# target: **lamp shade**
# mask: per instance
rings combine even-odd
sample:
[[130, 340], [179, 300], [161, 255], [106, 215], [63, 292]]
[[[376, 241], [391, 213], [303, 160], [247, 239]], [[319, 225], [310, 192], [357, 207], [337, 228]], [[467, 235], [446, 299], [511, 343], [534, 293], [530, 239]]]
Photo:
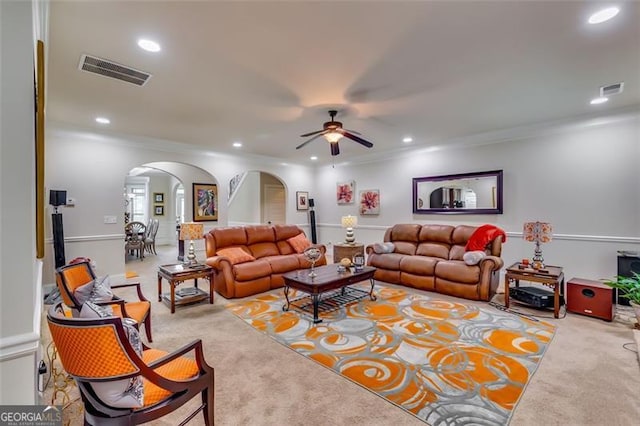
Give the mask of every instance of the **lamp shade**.
[[525, 222], [523, 230], [523, 237], [526, 241], [542, 243], [549, 243], [552, 239], [552, 227], [550, 223], [542, 222]]
[[347, 216], [343, 216], [341, 219], [341, 224], [343, 228], [352, 228], [356, 226], [357, 226], [357, 218], [358, 217], [349, 215]]
[[337, 142], [342, 138], [342, 134], [338, 132], [334, 131], [327, 133], [324, 136], [327, 141], [331, 143], [333, 143]]
[[188, 222], [186, 223], [182, 223], [180, 229], [180, 240], [188, 240], [203, 239], [203, 224], [199, 223]]

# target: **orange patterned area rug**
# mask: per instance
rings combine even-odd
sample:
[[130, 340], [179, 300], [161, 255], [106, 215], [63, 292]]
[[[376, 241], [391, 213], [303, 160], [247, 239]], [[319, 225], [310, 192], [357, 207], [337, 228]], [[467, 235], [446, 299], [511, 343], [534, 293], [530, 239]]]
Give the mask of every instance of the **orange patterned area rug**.
[[308, 314], [297, 310], [282, 311], [284, 296], [280, 294], [264, 295], [249, 301], [228, 304], [228, 309], [253, 327], [267, 334], [280, 343], [329, 368], [413, 414], [430, 425], [464, 425], [468, 424], [503, 425], [508, 423], [512, 412], [539, 363], [555, 332], [554, 326], [545, 322], [532, 320], [496, 310], [456, 301], [439, 300], [436, 294], [409, 294], [405, 290], [376, 285], [377, 301], [363, 300], [321, 315], [323, 322], [315, 325]]

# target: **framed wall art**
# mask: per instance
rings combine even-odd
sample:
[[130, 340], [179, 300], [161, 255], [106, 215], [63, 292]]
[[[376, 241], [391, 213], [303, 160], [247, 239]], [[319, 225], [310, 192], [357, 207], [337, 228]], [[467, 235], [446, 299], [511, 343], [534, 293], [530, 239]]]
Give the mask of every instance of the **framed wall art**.
[[157, 203], [164, 203], [164, 193], [154, 193], [154, 202]]
[[217, 185], [214, 184], [192, 183], [193, 195], [193, 221], [218, 221], [218, 208]]
[[163, 216], [164, 214], [164, 206], [160, 205], [156, 205], [155, 207], [154, 205], [154, 215], [159, 216]]
[[364, 190], [360, 191], [359, 209], [361, 215], [378, 215], [380, 212], [380, 197], [378, 189], [373, 189], [371, 190]]
[[308, 210], [309, 208], [309, 196], [308, 192], [304, 191], [297, 191], [296, 194], [296, 206], [297, 210]]
[[336, 190], [337, 204], [350, 204], [354, 202], [354, 193], [355, 181], [351, 180], [351, 181], [342, 182], [338, 182], [337, 185]]

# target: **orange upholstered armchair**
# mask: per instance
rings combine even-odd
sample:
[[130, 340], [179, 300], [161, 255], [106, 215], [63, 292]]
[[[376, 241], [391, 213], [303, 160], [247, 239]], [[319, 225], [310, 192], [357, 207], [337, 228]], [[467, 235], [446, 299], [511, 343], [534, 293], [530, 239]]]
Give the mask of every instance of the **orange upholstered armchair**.
[[[72, 309], [74, 316], [78, 314], [82, 308], [82, 304], [76, 295], [76, 290], [81, 287], [93, 281], [97, 278], [88, 260], [81, 262], [65, 265], [56, 270], [56, 282], [62, 298], [65, 304]], [[124, 283], [126, 284], [111, 285], [111, 289], [131, 287], [135, 287], [137, 292], [138, 301], [127, 302], [115, 296], [112, 300], [100, 304], [109, 304], [113, 309], [113, 314], [116, 316], [134, 319], [138, 324], [145, 324], [145, 331], [148, 341], [152, 343], [151, 320], [151, 303], [144, 296], [141, 290], [140, 283]]]
[[[99, 315], [91, 318], [69, 317], [64, 315], [62, 303], [58, 302], [48, 310], [47, 321], [63, 367], [77, 382], [84, 405], [85, 424], [96, 425], [135, 425], [152, 421], [177, 409], [197, 395], [201, 394], [201, 404], [181, 424], [185, 423], [194, 417], [202, 410], [205, 425], [214, 425], [214, 369], [205, 362], [201, 340], [197, 340], [171, 353], [142, 346], [136, 330], [119, 317]], [[83, 309], [83, 317], [87, 305], [101, 309], [88, 301]], [[192, 351], [192, 357], [184, 356]], [[133, 339], [131, 329], [136, 332]]]

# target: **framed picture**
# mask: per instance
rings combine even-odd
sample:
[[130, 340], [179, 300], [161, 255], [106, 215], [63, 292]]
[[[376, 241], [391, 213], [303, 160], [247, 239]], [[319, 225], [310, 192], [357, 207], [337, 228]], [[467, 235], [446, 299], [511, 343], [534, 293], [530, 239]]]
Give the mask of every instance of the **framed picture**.
[[218, 211], [217, 184], [192, 183], [193, 195], [193, 221], [218, 221]]
[[36, 109], [35, 132], [35, 148], [36, 200], [35, 204], [36, 234], [36, 258], [41, 259], [45, 257], [45, 242], [44, 238], [45, 230], [45, 141], [45, 89], [44, 42], [41, 40], [37, 40], [37, 51], [35, 75], [35, 105]]
[[155, 207], [154, 205], [154, 215], [159, 216], [165, 215], [164, 214], [164, 206], [160, 205], [156, 205]]
[[309, 197], [308, 192], [298, 191], [296, 193], [296, 206], [297, 210], [308, 210], [309, 208]]
[[350, 204], [354, 202], [354, 193], [355, 181], [351, 180], [351, 181], [342, 182], [338, 182], [337, 185], [336, 190], [337, 204]]
[[380, 198], [378, 189], [374, 189], [370, 190], [366, 190], [360, 191], [360, 195], [359, 208], [361, 215], [378, 215], [380, 212]]
[[154, 193], [154, 202], [157, 203], [164, 203], [164, 193]]

